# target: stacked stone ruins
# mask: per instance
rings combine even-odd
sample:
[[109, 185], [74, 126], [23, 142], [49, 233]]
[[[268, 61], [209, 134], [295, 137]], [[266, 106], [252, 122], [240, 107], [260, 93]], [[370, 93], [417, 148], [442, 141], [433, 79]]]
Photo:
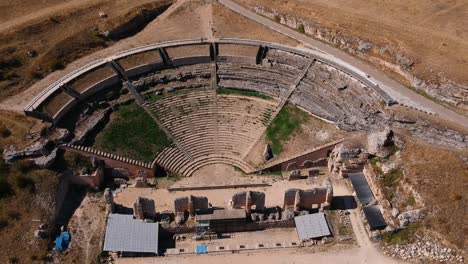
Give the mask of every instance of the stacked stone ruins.
[[338, 176], [342, 178], [347, 176], [348, 173], [361, 172], [367, 162], [368, 154], [364, 152], [359, 148], [349, 148], [342, 144], [335, 147], [330, 154], [328, 160], [328, 167], [329, 171]]
[[333, 196], [333, 188], [331, 183], [328, 178], [324, 180], [322, 187], [307, 190], [295, 189], [289, 189], [285, 192], [284, 197], [284, 201], [283, 210], [286, 212], [299, 212], [305, 210], [310, 210], [317, 209], [321, 210], [328, 209], [331, 205], [332, 200]]
[[138, 197], [134, 203], [133, 207], [134, 215], [135, 219], [142, 219], [155, 218], [156, 214], [156, 208], [155, 203], [153, 200], [142, 197]]
[[112, 192], [110, 188], [106, 188], [104, 191], [104, 195], [103, 195], [106, 206], [106, 213], [109, 214], [114, 212], [115, 208], [114, 199], [113, 201], [113, 196]]
[[261, 192], [251, 191], [243, 191], [245, 192], [241, 192], [234, 194], [229, 202], [229, 207], [232, 209], [240, 209], [245, 208], [245, 209], [247, 213], [251, 213], [253, 209], [252, 209], [254, 206], [256, 211], [260, 211], [264, 210], [265, 206], [265, 193]]
[[197, 210], [205, 210], [209, 208], [209, 203], [207, 197], [199, 196], [195, 196], [189, 195], [191, 196], [182, 197], [175, 199], [174, 204], [174, 209], [175, 213], [176, 223], [179, 224], [183, 223], [186, 219], [185, 215], [187, 212], [190, 217], [194, 217]]

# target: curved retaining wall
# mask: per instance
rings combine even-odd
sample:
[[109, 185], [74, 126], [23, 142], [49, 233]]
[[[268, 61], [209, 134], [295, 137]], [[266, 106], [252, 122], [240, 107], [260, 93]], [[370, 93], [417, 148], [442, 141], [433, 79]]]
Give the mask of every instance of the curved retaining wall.
[[[59, 121], [68, 111], [81, 101], [96, 93], [119, 83], [119, 77], [115, 75], [94, 84], [81, 93], [78, 99], [74, 99], [64, 106], [52, 117], [35, 110], [46, 101], [46, 99], [63, 86], [84, 74], [112, 61], [149, 51], [160, 50], [170, 47], [197, 45], [206, 45], [208, 50], [210, 45], [225, 44], [233, 44], [263, 47], [279, 50], [317, 60], [334, 68], [358, 80], [365, 85], [371, 87], [382, 99], [386, 104], [390, 105], [397, 102], [379, 87], [368, 79], [366, 74], [362, 72], [357, 72], [347, 68], [343, 65], [330, 61], [319, 53], [314, 51], [295, 48], [270, 42], [242, 39], [236, 39], [226, 38], [214, 42], [210, 42], [205, 39], [197, 39], [179, 40], [152, 44], [127, 50], [117, 53], [110, 57], [92, 62], [68, 74], [51, 84], [33, 99], [24, 109], [26, 115], [34, 116], [41, 119], [55, 123]], [[210, 56], [189, 56], [185, 57], [177, 57], [166, 64], [161, 62], [153, 63], [147, 63], [131, 68], [126, 71], [127, 77], [134, 77], [156, 69], [160, 69], [166, 67], [175, 67], [185, 65], [190, 65], [210, 62]], [[255, 64], [257, 58], [241, 56], [227, 56], [224, 55], [216, 57], [219, 62], [250, 63]]]

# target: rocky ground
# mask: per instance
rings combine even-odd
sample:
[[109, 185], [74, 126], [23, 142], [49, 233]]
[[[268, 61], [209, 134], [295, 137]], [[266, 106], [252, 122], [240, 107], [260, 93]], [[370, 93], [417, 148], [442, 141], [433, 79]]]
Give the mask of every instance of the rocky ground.
[[415, 242], [403, 245], [386, 245], [382, 246], [383, 253], [392, 257], [399, 258], [405, 260], [429, 260], [433, 261], [449, 263], [458, 262], [464, 262], [464, 257], [455, 250], [451, 248], [445, 246], [435, 241], [428, 238], [422, 238], [415, 241]]

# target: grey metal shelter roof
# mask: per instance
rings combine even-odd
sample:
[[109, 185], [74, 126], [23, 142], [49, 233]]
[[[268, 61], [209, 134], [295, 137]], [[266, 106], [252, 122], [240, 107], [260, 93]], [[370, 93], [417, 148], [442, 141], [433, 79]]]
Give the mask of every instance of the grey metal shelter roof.
[[357, 197], [361, 204], [366, 205], [370, 203], [374, 200], [374, 197], [372, 192], [366, 180], [364, 175], [360, 172], [358, 173], [349, 173], [348, 176], [350, 179], [355, 190]]
[[377, 205], [373, 205], [371, 206], [367, 206], [363, 208], [364, 213], [370, 227], [370, 230], [381, 229], [385, 228], [386, 226], [386, 222], [382, 215], [380, 210], [378, 206]]
[[294, 218], [297, 233], [300, 240], [307, 240], [312, 238], [316, 238], [323, 237], [331, 235], [326, 218], [325, 217], [324, 213], [321, 212], [317, 213], [300, 216]]
[[158, 249], [159, 223], [147, 223], [142, 220], [134, 219], [132, 215], [110, 214], [108, 217], [103, 251], [120, 252], [153, 253], [158, 254]]

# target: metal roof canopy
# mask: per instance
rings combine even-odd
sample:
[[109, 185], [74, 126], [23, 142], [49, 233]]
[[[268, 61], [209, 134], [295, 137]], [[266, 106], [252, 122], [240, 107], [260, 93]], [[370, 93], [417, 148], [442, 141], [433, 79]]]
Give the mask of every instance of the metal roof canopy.
[[323, 212], [311, 214], [300, 216], [294, 218], [297, 233], [300, 240], [302, 241], [314, 238], [318, 238], [327, 236], [331, 235], [327, 221]]
[[159, 223], [147, 223], [142, 220], [133, 219], [133, 215], [109, 214], [107, 223], [103, 251], [120, 252], [152, 253], [158, 254]]
[[364, 213], [370, 227], [370, 230], [382, 229], [386, 227], [386, 222], [378, 206], [377, 205], [373, 205], [371, 206], [367, 206], [363, 208]]
[[348, 176], [350, 179], [355, 190], [357, 196], [362, 205], [366, 205], [374, 201], [374, 197], [372, 191], [371, 191], [366, 179], [362, 172], [358, 172], [360, 173], [349, 173]]

